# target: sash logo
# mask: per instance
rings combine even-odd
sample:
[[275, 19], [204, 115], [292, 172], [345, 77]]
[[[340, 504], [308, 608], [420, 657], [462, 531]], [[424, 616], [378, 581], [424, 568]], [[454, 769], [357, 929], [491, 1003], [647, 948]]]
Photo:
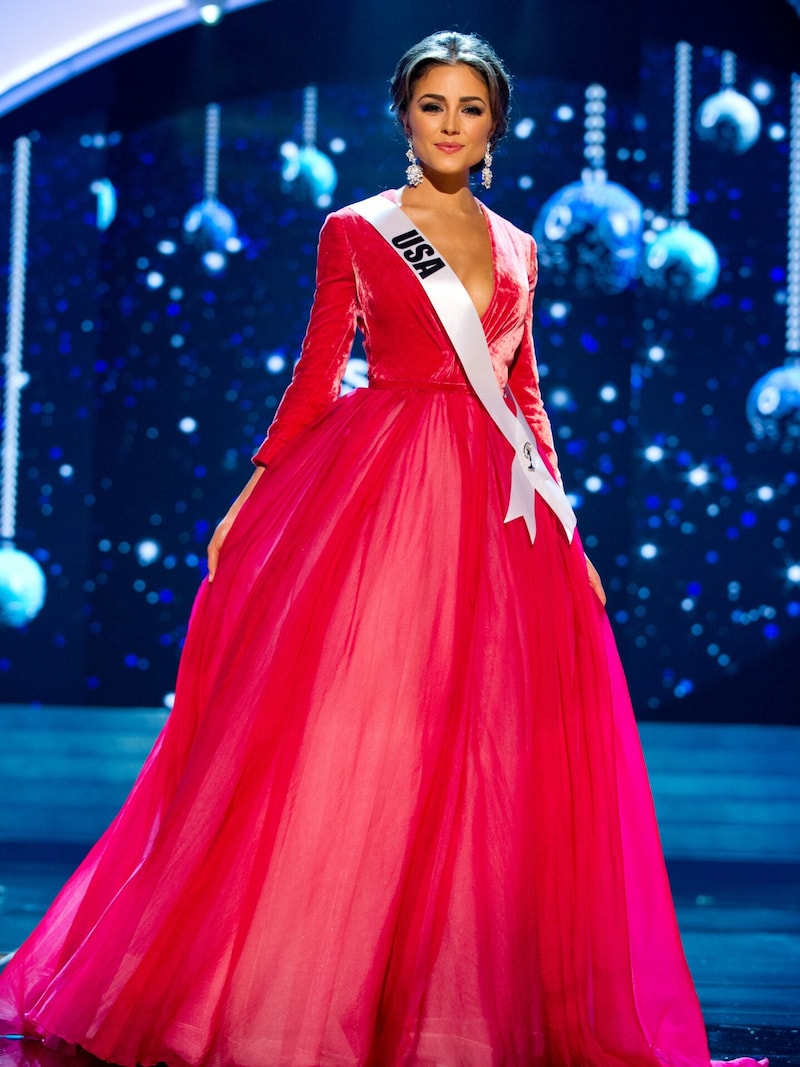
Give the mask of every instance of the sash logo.
[[391, 242], [394, 247], [401, 251], [403, 256], [419, 275], [423, 279], [445, 267], [444, 261], [436, 255], [433, 247], [429, 245], [418, 231], [412, 229], [393, 238]]

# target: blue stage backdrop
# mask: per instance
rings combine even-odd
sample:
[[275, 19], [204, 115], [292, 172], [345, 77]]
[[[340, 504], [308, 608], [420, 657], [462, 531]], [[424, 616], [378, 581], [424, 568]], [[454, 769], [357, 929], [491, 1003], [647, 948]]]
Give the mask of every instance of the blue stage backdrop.
[[[404, 147], [380, 82], [294, 87], [169, 114], [131, 129], [111, 129], [103, 107], [32, 139], [24, 369], [31, 377], [22, 394], [16, 546], [39, 561], [47, 580], [46, 604], [26, 627], [0, 629], [0, 687], [3, 701], [158, 706], [170, 701], [181, 644], [212, 528], [249, 474], [249, 463], [292, 372], [313, 294], [316, 237], [326, 211], [403, 181]], [[655, 44], [645, 51], [639, 92], [547, 79], [517, 82], [511, 133], [495, 155], [496, 182], [484, 200], [540, 239], [542, 264], [535, 327], [543, 391], [555, 430], [566, 486], [573, 494], [586, 546], [604, 577], [637, 711], [642, 717], [677, 718], [701, 694], [762, 669], [800, 641], [800, 390], [785, 347], [790, 76], [739, 59], [728, 99], [717, 98], [733, 58], [699, 44], [691, 50], [689, 154], [674, 142], [675, 48]], [[13, 144], [0, 145], [0, 248], [9, 246]], [[345, 387], [364, 385], [364, 365], [356, 348]], [[673, 226], [684, 179], [688, 226]], [[759, 718], [759, 707], [730, 708], [731, 718]], [[536, 574], [521, 576], [536, 596]]]

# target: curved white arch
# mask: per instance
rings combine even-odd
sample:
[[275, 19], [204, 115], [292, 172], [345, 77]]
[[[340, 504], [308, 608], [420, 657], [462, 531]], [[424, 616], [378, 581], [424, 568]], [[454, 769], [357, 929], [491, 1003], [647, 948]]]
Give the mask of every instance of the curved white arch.
[[[2, 9], [18, 6], [18, 0], [0, 0], [0, 13], [6, 13], [0, 41], [0, 115], [5, 114], [41, 93], [96, 65], [157, 38], [200, 22], [200, 4], [197, 0], [25, 0], [25, 16]], [[218, 0], [226, 13], [264, 0]]]

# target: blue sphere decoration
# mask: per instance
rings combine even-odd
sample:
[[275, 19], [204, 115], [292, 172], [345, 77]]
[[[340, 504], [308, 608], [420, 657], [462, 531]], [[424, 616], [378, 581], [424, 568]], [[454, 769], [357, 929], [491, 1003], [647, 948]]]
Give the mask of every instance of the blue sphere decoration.
[[282, 180], [285, 191], [291, 192], [300, 199], [310, 199], [317, 207], [324, 208], [330, 206], [338, 180], [337, 172], [331, 160], [314, 146], [308, 145], [299, 147], [289, 141], [280, 148], [284, 160], [281, 173]]
[[639, 200], [619, 184], [606, 181], [603, 171], [588, 171], [583, 178], [560, 189], [544, 203], [534, 224], [533, 234], [537, 243], [540, 262], [555, 285], [571, 285], [581, 290], [620, 293], [630, 286], [639, 273], [642, 248], [642, 206]]
[[37, 616], [44, 602], [46, 590], [46, 581], [44, 573], [37, 561], [27, 554], [16, 549], [12, 544], [0, 545], [0, 623], [6, 626], [17, 628], [23, 627]]
[[698, 136], [704, 141], [711, 143], [722, 152], [741, 155], [754, 145], [760, 135], [761, 123], [760, 113], [752, 101], [732, 88], [724, 88], [707, 99], [698, 109], [695, 126]]
[[228, 242], [237, 238], [237, 223], [231, 211], [216, 199], [208, 198], [190, 208], [185, 217], [183, 226], [185, 238], [204, 251], [224, 252], [228, 246]]
[[755, 383], [749, 392], [746, 403], [746, 415], [756, 438], [776, 442], [782, 442], [786, 448], [800, 447], [800, 365], [786, 365], [770, 371]]
[[648, 247], [645, 256], [643, 270], [643, 279], [647, 285], [666, 290], [668, 295], [690, 302], [700, 301], [715, 288], [719, 275], [719, 258], [713, 244], [704, 235], [685, 224], [679, 224], [664, 231]]

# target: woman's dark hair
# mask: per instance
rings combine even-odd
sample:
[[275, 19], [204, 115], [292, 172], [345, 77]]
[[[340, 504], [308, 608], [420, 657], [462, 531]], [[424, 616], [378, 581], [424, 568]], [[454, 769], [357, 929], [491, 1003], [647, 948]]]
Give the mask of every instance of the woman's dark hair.
[[487, 86], [490, 108], [495, 125], [492, 143], [493, 148], [507, 131], [510, 99], [510, 76], [491, 45], [475, 34], [465, 34], [453, 31], [439, 31], [428, 36], [410, 48], [398, 62], [391, 84], [392, 109], [401, 122], [408, 109], [415, 83], [433, 66], [465, 64], [469, 66], [480, 76]]

